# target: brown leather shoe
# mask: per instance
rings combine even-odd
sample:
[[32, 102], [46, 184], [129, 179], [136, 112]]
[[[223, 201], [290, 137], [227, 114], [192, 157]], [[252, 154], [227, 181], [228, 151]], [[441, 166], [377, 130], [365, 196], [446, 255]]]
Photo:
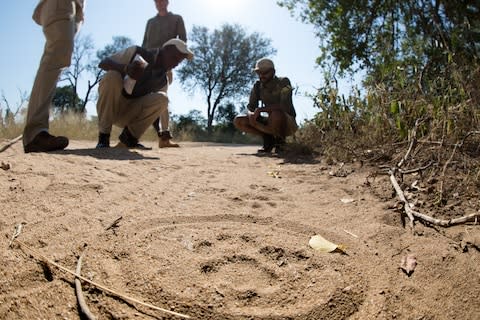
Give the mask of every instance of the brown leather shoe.
[[175, 143], [173, 143], [169, 140], [159, 139], [159, 148], [177, 147], [179, 147], [179, 144]]
[[68, 146], [69, 142], [68, 138], [63, 136], [51, 136], [47, 131], [42, 131], [28, 144], [24, 146], [24, 153], [39, 152], [47, 152], [66, 149], [65, 148]]
[[173, 143], [169, 140], [173, 138], [168, 130], [166, 131], [159, 132], [158, 137], [159, 135], [159, 148], [178, 147], [179, 147], [179, 144]]

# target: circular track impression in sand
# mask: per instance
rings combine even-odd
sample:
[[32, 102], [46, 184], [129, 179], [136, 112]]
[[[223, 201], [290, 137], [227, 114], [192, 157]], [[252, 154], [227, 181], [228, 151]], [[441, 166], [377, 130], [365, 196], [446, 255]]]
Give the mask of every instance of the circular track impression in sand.
[[[246, 221], [231, 221], [226, 217], [208, 221], [200, 217], [196, 223], [194, 218], [182, 222], [153, 221], [150, 228], [136, 233], [133, 247], [131, 241], [128, 247], [133, 248], [121, 260], [121, 264], [131, 264], [136, 266], [122, 268], [130, 289], [138, 290], [146, 300], [154, 303], [174, 305], [175, 309], [197, 317], [225, 319], [270, 319], [287, 317], [298, 319], [319, 319], [325, 317], [332, 319], [341, 319], [356, 312], [363, 299], [354, 287], [361, 280], [354, 278], [357, 273], [348, 269], [348, 257], [340, 254], [319, 254], [308, 247], [309, 236], [265, 223]], [[146, 262], [139, 265], [138, 261]]]

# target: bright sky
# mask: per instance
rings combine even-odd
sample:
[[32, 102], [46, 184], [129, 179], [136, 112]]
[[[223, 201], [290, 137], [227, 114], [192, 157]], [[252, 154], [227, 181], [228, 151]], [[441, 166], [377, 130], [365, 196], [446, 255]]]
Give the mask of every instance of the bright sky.
[[[276, 56], [272, 57], [276, 65], [277, 75], [289, 77], [293, 85], [299, 87], [298, 94], [293, 97], [298, 116], [297, 120], [311, 119], [318, 109], [314, 108], [311, 100], [302, 96], [301, 92], [314, 92], [322, 83], [321, 70], [315, 66], [315, 59], [319, 54], [318, 41], [313, 34], [313, 27], [302, 23], [292, 17], [286, 9], [278, 6], [275, 0], [170, 0], [169, 10], [183, 16], [188, 34], [194, 25], [206, 26], [211, 31], [226, 23], [237, 23], [246, 28], [248, 33], [257, 32], [272, 40], [272, 45], [277, 51]], [[0, 42], [3, 46], [2, 55], [0, 59], [0, 92], [3, 92], [12, 106], [18, 105], [19, 91], [30, 93], [33, 82], [44, 46], [44, 37], [40, 26], [36, 25], [31, 17], [38, 0], [3, 1], [0, 5]], [[147, 20], [155, 15], [156, 11], [153, 0], [87, 0], [86, 21], [80, 33], [84, 35], [91, 34], [96, 49], [100, 49], [112, 42], [112, 36], [127, 36], [137, 44], [141, 45]], [[206, 114], [206, 103], [200, 94], [190, 97], [183, 91], [179, 82], [175, 81], [169, 89], [170, 111], [175, 114], [185, 114], [196, 108]], [[95, 105], [91, 102], [87, 107], [88, 115], [96, 115]], [[81, 87], [79, 96], [83, 98], [83, 92]], [[85, 85], [88, 79], [82, 79]]]

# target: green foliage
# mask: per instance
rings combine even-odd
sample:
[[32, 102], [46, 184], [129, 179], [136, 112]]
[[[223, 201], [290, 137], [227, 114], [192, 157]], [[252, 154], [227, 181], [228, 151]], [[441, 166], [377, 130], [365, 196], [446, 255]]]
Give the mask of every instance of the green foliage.
[[[473, 60], [479, 58], [480, 30], [480, 2], [467, 0], [455, 1], [424, 1], [410, 0], [404, 1], [342, 0], [278, 0], [279, 5], [287, 7], [292, 13], [299, 14], [301, 19], [315, 25], [322, 55], [318, 59], [319, 64], [325, 67], [335, 63], [340, 72], [353, 71], [357, 68], [365, 70], [371, 75], [378, 73], [382, 74], [381, 69], [386, 67], [392, 70], [398, 62], [405, 63], [414, 68], [421, 70], [428, 65], [433, 67], [442, 66], [449, 62], [444, 58]], [[376, 82], [380, 81], [380, 77], [375, 77]], [[452, 55], [444, 55], [447, 51]]]
[[175, 136], [180, 138], [181, 140], [198, 141], [202, 141], [205, 135], [206, 121], [202, 114], [200, 110], [192, 110], [186, 115], [175, 115], [171, 117], [172, 126], [171, 126]]
[[[372, 148], [379, 145], [406, 141], [415, 127], [417, 136], [444, 143], [456, 143], [471, 131], [479, 127], [478, 107], [480, 100], [478, 85], [480, 78], [480, 1], [415, 1], [291, 0], [276, 1], [304, 21], [315, 25], [322, 55], [318, 59], [318, 63], [329, 71], [325, 74], [326, 84], [313, 98], [320, 111], [309, 125], [317, 125], [321, 139], [330, 141], [337, 153], [340, 149], [348, 149], [351, 155], [357, 147]], [[335, 77], [352, 73], [360, 69], [365, 75], [360, 92], [354, 92], [347, 98], [339, 95]]]
[[70, 112], [82, 113], [83, 109], [83, 102], [76, 94], [72, 87], [73, 86], [65, 86], [61, 87], [56, 87], [55, 94], [53, 98], [52, 103], [53, 110], [55, 114], [60, 114]]

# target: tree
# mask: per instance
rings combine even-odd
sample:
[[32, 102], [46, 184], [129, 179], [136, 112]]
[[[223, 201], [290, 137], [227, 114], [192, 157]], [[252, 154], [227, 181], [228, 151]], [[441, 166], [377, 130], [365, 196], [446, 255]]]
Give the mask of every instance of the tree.
[[195, 137], [201, 136], [205, 129], [206, 120], [202, 115], [201, 111], [197, 110], [190, 110], [187, 115], [175, 115], [172, 117], [172, 121], [175, 125], [175, 132], [183, 134], [189, 134]]
[[[0, 102], [0, 127], [8, 127], [15, 122], [15, 117], [22, 111], [22, 107], [26, 104], [28, 100], [28, 96], [27, 92], [19, 90], [19, 97], [20, 101], [16, 105], [15, 107], [12, 107], [10, 103], [6, 97], [4, 92], [2, 91]], [[3, 109], [2, 104], [5, 108], [5, 115], [3, 118]]]
[[[438, 75], [438, 71], [448, 74], [445, 67], [454, 59], [457, 63], [466, 64], [479, 59], [480, 41], [480, 2], [468, 0], [453, 1], [443, 0], [409, 0], [403, 1], [355, 0], [278, 0], [279, 4], [300, 15], [303, 20], [313, 24], [316, 28], [322, 54], [316, 61], [324, 67], [332, 67], [340, 72], [353, 71], [358, 67], [367, 71], [374, 83], [391, 81], [391, 78], [399, 68], [414, 76]], [[436, 70], [427, 74], [424, 69]], [[411, 81], [418, 81], [413, 77]]]
[[211, 134], [217, 108], [225, 101], [232, 101], [245, 97], [249, 92], [255, 77], [252, 68], [257, 59], [267, 56], [274, 55], [277, 51], [271, 47], [271, 40], [263, 37], [258, 33], [249, 34], [239, 25], [224, 24], [221, 28], [211, 32], [205, 27], [194, 26], [189, 39], [190, 46], [195, 55], [194, 59], [180, 68], [178, 72], [179, 78], [184, 88], [192, 93], [199, 89], [204, 94], [207, 105], [207, 130]]
[[233, 123], [234, 118], [239, 114], [236, 111], [235, 104], [229, 103], [224, 106], [219, 106], [217, 114], [215, 116], [216, 125], [215, 126], [215, 131], [223, 136], [229, 136], [231, 140], [237, 130]]
[[55, 93], [54, 97], [52, 101], [54, 113], [64, 113], [68, 111], [72, 111], [76, 113], [80, 113], [83, 112], [82, 109], [85, 104], [77, 95], [74, 98], [71, 93], [76, 91], [70, 86], [64, 86], [62, 87], [57, 87]]

